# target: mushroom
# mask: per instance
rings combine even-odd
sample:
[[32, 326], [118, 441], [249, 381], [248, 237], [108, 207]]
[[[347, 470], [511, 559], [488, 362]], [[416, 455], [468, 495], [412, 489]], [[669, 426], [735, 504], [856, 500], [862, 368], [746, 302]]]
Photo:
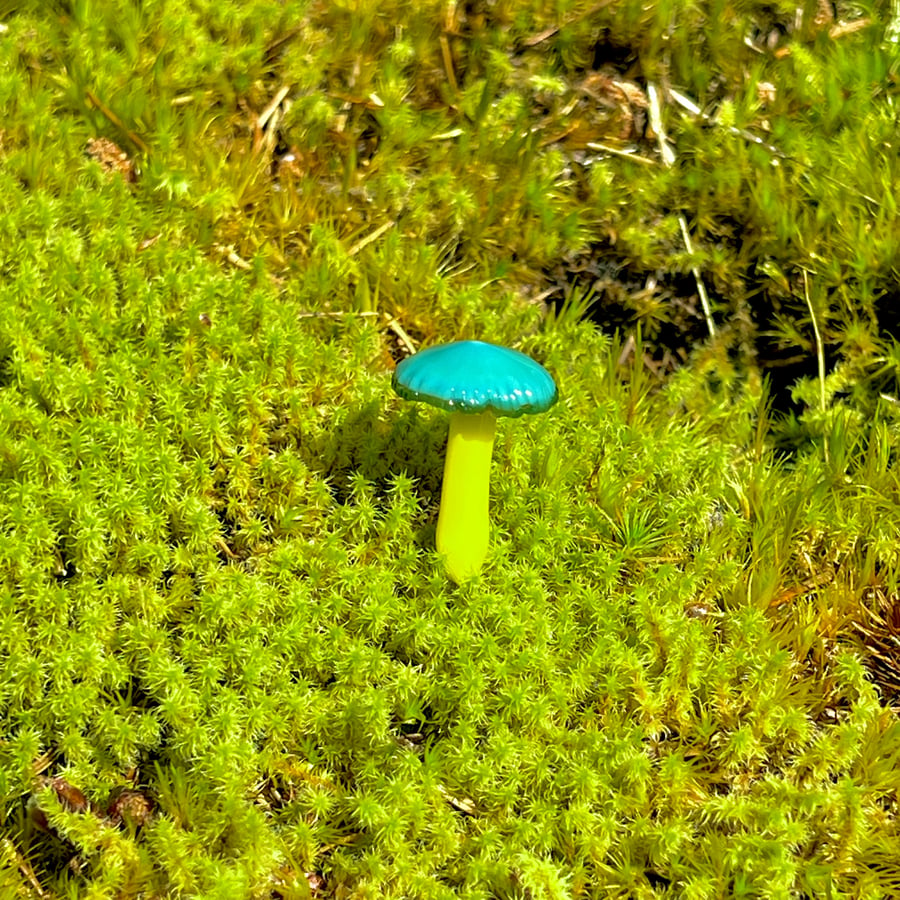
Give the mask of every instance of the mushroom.
[[489, 533], [489, 487], [490, 467], [497, 416], [518, 416], [546, 411], [558, 398], [557, 387], [551, 375], [536, 361], [517, 351], [479, 341], [461, 341], [426, 349], [402, 361], [396, 368], [392, 382], [394, 390], [404, 399], [424, 402], [451, 412], [436, 538], [437, 551], [444, 556], [447, 571], [451, 579], [459, 584], [479, 573], [487, 550]]

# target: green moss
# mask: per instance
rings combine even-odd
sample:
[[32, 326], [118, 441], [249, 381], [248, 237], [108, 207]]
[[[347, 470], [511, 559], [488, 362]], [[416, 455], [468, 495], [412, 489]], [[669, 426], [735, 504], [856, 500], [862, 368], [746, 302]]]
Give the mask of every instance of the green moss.
[[[10, 16], [0, 47], [0, 97], [5, 98], [0, 209], [0, 889], [19, 895], [225, 897], [894, 896], [898, 890], [896, 698], [872, 623], [896, 604], [898, 563], [896, 349], [879, 322], [894, 266], [893, 162], [876, 148], [891, 138], [894, 73], [879, 11], [854, 35], [790, 32], [779, 55], [747, 48], [743, 37], [793, 19], [793, 6], [494, 4], [482, 7], [201, 3], [123, 3], [59, 3]], [[433, 548], [447, 418], [400, 402], [389, 389], [392, 367], [408, 346], [472, 336], [517, 346], [554, 373], [562, 400], [542, 418], [499, 425], [492, 482], [492, 543], [482, 579], [462, 589], [448, 584]], [[572, 143], [585, 74], [613, 48], [629, 48], [637, 80], [663, 77], [721, 116], [717, 126], [665, 108], [679, 164], [648, 166]], [[680, 274], [695, 264], [715, 291], [722, 332], [662, 384], [639, 332], [629, 342], [581, 320], [610, 306], [602, 272]], [[796, 385], [797, 414], [778, 420], [749, 346], [761, 328], [814, 356], [810, 309], [822, 326], [830, 360], [825, 382]], [[626, 303], [654, 341], [675, 317], [670, 299], [648, 288]], [[113, 138], [137, 164], [132, 182], [83, 153], [94, 136]], [[127, 785], [155, 806], [148, 822], [114, 816], [109, 803]], [[536, 301], [563, 264], [566, 297], [549, 316]], [[289, 87], [271, 130], [257, 118], [283, 84]], [[690, 259], [679, 241], [682, 210], [698, 244]], [[754, 131], [781, 151], [775, 156], [727, 127]], [[93, 807], [73, 804], [64, 784], [82, 791]]]

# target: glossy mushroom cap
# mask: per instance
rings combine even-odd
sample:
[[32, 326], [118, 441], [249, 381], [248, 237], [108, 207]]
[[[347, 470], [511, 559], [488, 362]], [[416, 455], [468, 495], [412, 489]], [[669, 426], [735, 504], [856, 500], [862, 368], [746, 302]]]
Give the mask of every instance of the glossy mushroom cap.
[[489, 411], [498, 416], [517, 416], [545, 411], [558, 400], [558, 390], [550, 374], [537, 362], [518, 351], [479, 341], [461, 341], [426, 349], [406, 359], [397, 366], [392, 382], [395, 391], [404, 399], [425, 402], [451, 412], [476, 413]]

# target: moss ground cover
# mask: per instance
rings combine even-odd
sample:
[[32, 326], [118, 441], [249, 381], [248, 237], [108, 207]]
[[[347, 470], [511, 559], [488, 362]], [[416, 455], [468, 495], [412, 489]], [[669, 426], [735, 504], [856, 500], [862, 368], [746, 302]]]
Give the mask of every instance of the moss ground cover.
[[[895, 155], [877, 149], [893, 139], [897, 26], [883, 6], [804, 10], [766, 4], [456, 5], [81, 2], [21, 5], [0, 33], [0, 229], [0, 895], [25, 898], [588, 897], [892, 897], [900, 893], [897, 718], [898, 402], [889, 302], [896, 269]], [[432, 550], [447, 424], [441, 412], [401, 402], [389, 389], [394, 363], [417, 345], [473, 336], [523, 350], [552, 371], [563, 396], [543, 418], [499, 423], [492, 480], [492, 542], [482, 578], [457, 588]], [[651, 83], [694, 98], [713, 120], [663, 107], [676, 161], [663, 166], [657, 136], [646, 131]], [[766, 353], [810, 364], [788, 417], [773, 412]], [[709, 340], [691, 269], [708, 283], [717, 330]], [[695, 251], [685, 251], [677, 215], [689, 221]]]

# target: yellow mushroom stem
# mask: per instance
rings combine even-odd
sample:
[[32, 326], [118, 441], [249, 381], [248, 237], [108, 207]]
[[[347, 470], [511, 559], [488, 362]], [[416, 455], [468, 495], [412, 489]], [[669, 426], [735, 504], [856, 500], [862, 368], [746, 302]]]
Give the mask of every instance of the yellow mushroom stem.
[[474, 413], [453, 412], [450, 417], [450, 427], [443, 478], [440, 509], [437, 526], [436, 543], [438, 552], [444, 555], [447, 572], [456, 583], [461, 583], [477, 574], [480, 570], [487, 551], [489, 536], [489, 486], [492, 451], [496, 427], [496, 417], [492, 412]]

